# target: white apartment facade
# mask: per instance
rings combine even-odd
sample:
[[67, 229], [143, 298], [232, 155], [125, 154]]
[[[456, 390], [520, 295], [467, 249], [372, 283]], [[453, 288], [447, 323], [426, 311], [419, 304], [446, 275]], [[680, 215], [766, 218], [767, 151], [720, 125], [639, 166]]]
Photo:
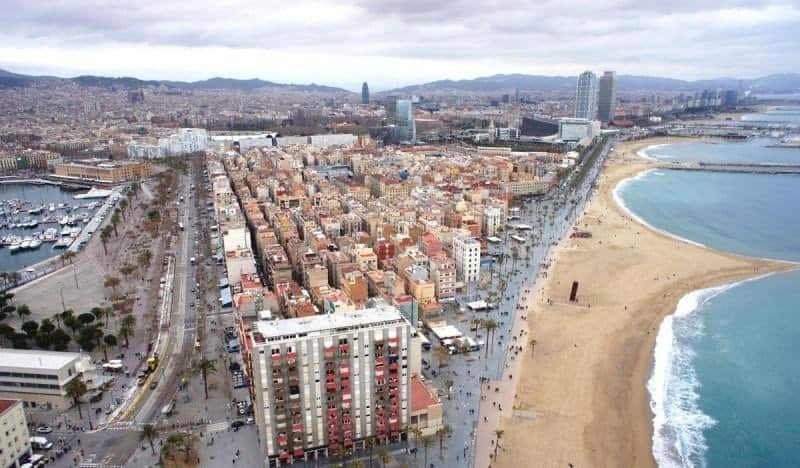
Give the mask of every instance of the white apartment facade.
[[32, 454], [31, 449], [30, 438], [22, 402], [19, 400], [12, 400], [0, 399], [0, 467], [7, 468], [17, 468], [23, 465], [25, 460]]
[[496, 236], [502, 226], [503, 226], [504, 210], [497, 206], [488, 206], [484, 208], [483, 225], [483, 234], [486, 236]]
[[410, 423], [410, 397], [409, 348], [413, 346], [411, 326], [395, 307], [380, 305], [375, 308], [303, 318], [256, 322], [248, 345], [253, 378], [254, 408], [265, 465], [270, 467], [300, 460], [313, 460], [334, 455], [340, 450], [363, 447], [364, 439], [370, 436], [379, 443], [400, 440], [402, 428]]
[[461, 281], [468, 283], [479, 280], [480, 268], [480, 243], [476, 240], [468, 236], [461, 235], [453, 238], [453, 255], [456, 265], [457, 278]]

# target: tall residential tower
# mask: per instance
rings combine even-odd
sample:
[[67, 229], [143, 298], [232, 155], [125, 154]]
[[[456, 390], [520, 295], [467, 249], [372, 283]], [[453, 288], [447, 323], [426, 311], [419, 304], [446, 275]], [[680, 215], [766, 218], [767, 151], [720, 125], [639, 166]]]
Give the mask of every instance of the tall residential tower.
[[597, 90], [597, 79], [595, 74], [590, 71], [585, 71], [579, 75], [577, 82], [575, 105], [575, 117], [590, 120], [594, 120], [596, 116]]
[[414, 143], [416, 140], [416, 132], [414, 116], [413, 101], [405, 99], [396, 100], [396, 122], [399, 134], [399, 141]]
[[260, 445], [268, 467], [277, 467], [289, 462], [330, 457], [342, 450], [363, 449], [367, 438], [379, 442], [400, 441], [402, 428], [410, 424], [411, 407], [409, 359], [413, 345], [411, 326], [395, 307], [383, 305], [376, 308], [301, 318], [256, 322], [246, 346], [250, 351], [253, 380], [255, 418], [259, 428]]
[[616, 108], [616, 77], [614, 71], [605, 71], [599, 80], [598, 107], [598, 119], [603, 122], [609, 122], [614, 119]]

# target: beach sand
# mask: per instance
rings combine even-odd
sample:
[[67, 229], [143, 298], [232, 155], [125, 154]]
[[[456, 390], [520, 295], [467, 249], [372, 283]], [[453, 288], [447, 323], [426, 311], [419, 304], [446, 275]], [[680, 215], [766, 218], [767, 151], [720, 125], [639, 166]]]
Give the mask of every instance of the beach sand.
[[[528, 326], [528, 334], [519, 341], [525, 346], [507, 372], [517, 372], [512, 380], [504, 376], [509, 388], [507, 396], [490, 389], [491, 397], [505, 402], [504, 411], [494, 416], [491, 404], [480, 412], [490, 416], [478, 436], [494, 438], [494, 424], [499, 418], [502, 448], [492, 466], [511, 467], [591, 467], [643, 467], [656, 466], [652, 454], [652, 416], [646, 384], [652, 367], [655, 338], [663, 317], [673, 312], [680, 297], [694, 290], [741, 280], [773, 271], [791, 269], [791, 265], [731, 255], [692, 245], [650, 230], [629, 217], [614, 201], [613, 190], [620, 181], [656, 165], [635, 155], [638, 150], [651, 145], [687, 141], [683, 138], [658, 138], [617, 144], [598, 180], [598, 187], [579, 222], [580, 228], [591, 232], [591, 239], [564, 239], [554, 250], [547, 278], [540, 277], [522, 302], [528, 309], [520, 327]], [[579, 281], [578, 302], [570, 303], [568, 298], [572, 281]], [[478, 467], [488, 466], [488, 456], [475, 459]], [[479, 440], [479, 447], [493, 446]], [[529, 344], [532, 339], [537, 340], [533, 350]]]

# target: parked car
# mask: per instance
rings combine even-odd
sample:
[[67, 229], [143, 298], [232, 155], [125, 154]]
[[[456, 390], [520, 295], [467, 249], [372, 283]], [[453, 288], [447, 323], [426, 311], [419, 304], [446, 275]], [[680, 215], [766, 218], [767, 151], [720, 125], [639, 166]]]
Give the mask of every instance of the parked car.
[[236, 420], [231, 423], [231, 427], [236, 428], [243, 427], [245, 424], [246, 423], [240, 420]]
[[54, 430], [49, 426], [41, 426], [36, 429], [36, 433], [41, 434], [48, 434], [52, 432]]

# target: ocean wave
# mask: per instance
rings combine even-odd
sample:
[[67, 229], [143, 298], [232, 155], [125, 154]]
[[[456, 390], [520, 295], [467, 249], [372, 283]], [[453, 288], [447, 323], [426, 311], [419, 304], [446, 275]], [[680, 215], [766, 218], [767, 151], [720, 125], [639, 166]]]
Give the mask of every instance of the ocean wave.
[[623, 210], [626, 214], [641, 224], [654, 231], [677, 240], [693, 245], [704, 248], [708, 248], [706, 245], [678, 236], [670, 232], [655, 227], [633, 212], [625, 203], [620, 193], [620, 192], [625, 186], [634, 181], [642, 179], [657, 169], [649, 169], [641, 172], [635, 176], [621, 180], [612, 191], [612, 195], [615, 201]]
[[636, 155], [642, 158], [653, 161], [659, 161], [660, 159], [653, 156], [650, 156], [649, 151], [659, 148], [668, 146], [671, 144], [658, 144], [656, 145], [652, 145], [637, 151]]
[[693, 365], [695, 352], [692, 346], [703, 333], [703, 324], [700, 316], [694, 313], [709, 300], [734, 287], [769, 276], [768, 274], [741, 281], [720, 286], [693, 291], [680, 299], [673, 314], [664, 318], [657, 334], [652, 373], [646, 385], [651, 397], [650, 406], [653, 413], [653, 454], [658, 466], [663, 468], [684, 467], [706, 467], [705, 455], [708, 449], [703, 432], [716, 424], [715, 420], [701, 410], [698, 404], [700, 383]]

